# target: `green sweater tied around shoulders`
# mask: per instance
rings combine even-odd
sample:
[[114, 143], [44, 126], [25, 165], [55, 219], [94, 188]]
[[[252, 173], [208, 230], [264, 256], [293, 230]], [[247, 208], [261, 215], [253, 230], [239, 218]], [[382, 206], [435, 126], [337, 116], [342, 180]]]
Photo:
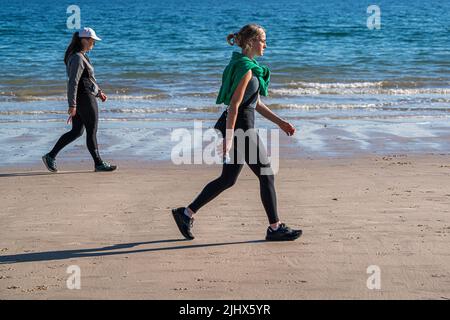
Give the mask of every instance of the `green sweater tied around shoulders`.
[[222, 83], [216, 102], [216, 104], [224, 103], [225, 105], [229, 105], [234, 92], [244, 75], [250, 70], [252, 70], [253, 75], [258, 78], [260, 85], [259, 91], [261, 95], [266, 96], [268, 95], [268, 87], [270, 79], [270, 70], [265, 66], [259, 65], [255, 59], [251, 59], [242, 53], [237, 52], [233, 52], [231, 59], [223, 73], [222, 79]]

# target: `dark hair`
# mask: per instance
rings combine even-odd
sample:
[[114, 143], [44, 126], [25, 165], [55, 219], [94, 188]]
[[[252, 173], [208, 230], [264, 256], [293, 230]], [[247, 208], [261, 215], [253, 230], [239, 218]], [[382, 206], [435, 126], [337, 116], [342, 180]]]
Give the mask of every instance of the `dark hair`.
[[227, 41], [230, 45], [234, 45], [235, 44], [242, 48], [242, 49], [246, 49], [250, 47], [250, 42], [255, 39], [260, 35], [262, 31], [265, 31], [263, 27], [257, 24], [247, 24], [238, 31], [240, 32], [234, 33], [230, 33], [227, 37]]
[[72, 39], [69, 45], [66, 50], [64, 57], [64, 63], [67, 65], [69, 57], [74, 53], [79, 52], [82, 50], [81, 38], [79, 36], [79, 32], [74, 32]]

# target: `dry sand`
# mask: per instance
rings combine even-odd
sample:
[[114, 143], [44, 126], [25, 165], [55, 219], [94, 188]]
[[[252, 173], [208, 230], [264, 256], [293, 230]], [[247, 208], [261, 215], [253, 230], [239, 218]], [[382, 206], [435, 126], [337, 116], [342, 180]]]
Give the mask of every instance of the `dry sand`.
[[[259, 197], [258, 182], [246, 166], [236, 184], [198, 212], [194, 227], [195, 241], [183, 241], [170, 214], [170, 208], [188, 204], [207, 182], [219, 175], [220, 166], [175, 166], [169, 163], [143, 164], [121, 161], [119, 171], [111, 174], [90, 172], [90, 163], [65, 164], [60, 160], [61, 173], [51, 175], [40, 166], [32, 168], [0, 168], [0, 299], [167, 299], [409, 299], [450, 299], [450, 160], [448, 155], [400, 155], [386, 156], [368, 155], [355, 158], [282, 160], [276, 180], [280, 217], [290, 226], [303, 228], [304, 234], [298, 241], [286, 243], [270, 243], [263, 241], [267, 223]], [[367, 267], [377, 265], [381, 271], [381, 289], [369, 290], [367, 286]], [[66, 285], [70, 265], [79, 265], [81, 272], [81, 289], [69, 290]]]

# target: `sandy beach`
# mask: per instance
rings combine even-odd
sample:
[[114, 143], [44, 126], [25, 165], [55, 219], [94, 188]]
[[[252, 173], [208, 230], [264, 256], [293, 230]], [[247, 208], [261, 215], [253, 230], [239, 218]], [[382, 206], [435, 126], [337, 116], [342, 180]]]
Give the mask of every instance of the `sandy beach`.
[[[175, 166], [169, 162], [142, 163], [119, 161], [119, 170], [112, 174], [92, 173], [90, 162], [72, 162], [60, 166], [61, 173], [51, 174], [38, 164], [30, 168], [3, 167], [0, 171], [0, 299], [395, 299], [450, 299], [450, 250], [450, 159], [448, 154], [431, 154], [417, 155], [395, 154], [385, 156], [369, 154], [355, 158], [310, 158], [281, 161], [276, 181], [280, 217], [289, 225], [303, 229], [304, 234], [298, 241], [286, 243], [267, 243], [264, 238], [267, 222], [259, 196], [258, 183], [249, 168], [245, 167], [236, 185], [221, 195], [197, 214], [193, 230], [196, 240], [183, 241], [170, 214], [170, 208], [186, 205], [206, 183], [220, 173], [220, 166], [194, 165]], [[67, 267], [77, 265], [81, 272], [81, 289], [67, 289]], [[381, 288], [371, 290], [367, 288], [368, 266], [379, 266]]]

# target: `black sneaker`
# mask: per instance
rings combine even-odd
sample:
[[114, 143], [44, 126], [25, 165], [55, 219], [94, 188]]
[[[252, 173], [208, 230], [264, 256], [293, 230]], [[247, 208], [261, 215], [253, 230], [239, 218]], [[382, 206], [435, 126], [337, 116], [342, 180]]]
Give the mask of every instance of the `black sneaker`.
[[108, 172], [113, 171], [117, 169], [117, 167], [116, 165], [112, 165], [105, 161], [101, 161], [103, 162], [99, 165], [96, 165], [95, 168], [95, 172]]
[[47, 154], [43, 156], [42, 159], [47, 169], [52, 172], [57, 172], [57, 169], [56, 162], [55, 158], [53, 158], [48, 154]]
[[194, 218], [190, 218], [184, 214], [185, 207], [181, 207], [176, 209], [172, 209], [172, 213], [179, 230], [185, 238], [190, 240], [194, 239], [194, 237], [191, 232], [191, 228], [193, 227]]
[[266, 239], [268, 241], [290, 241], [294, 240], [298, 238], [302, 235], [302, 230], [294, 230], [289, 227], [283, 223], [282, 222], [276, 231], [275, 231], [269, 226], [267, 230]]

